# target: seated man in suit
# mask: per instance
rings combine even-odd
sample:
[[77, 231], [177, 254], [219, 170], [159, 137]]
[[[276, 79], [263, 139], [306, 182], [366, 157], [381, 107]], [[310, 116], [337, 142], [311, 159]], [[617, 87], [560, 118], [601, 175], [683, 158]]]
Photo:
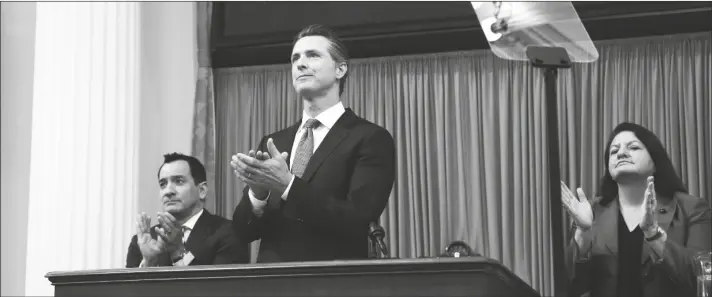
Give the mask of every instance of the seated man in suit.
[[126, 267], [208, 265], [243, 263], [249, 263], [248, 244], [237, 240], [232, 230], [230, 221], [219, 216], [213, 215], [203, 208], [208, 189], [205, 168], [196, 158], [176, 153], [164, 155], [164, 164], [159, 168], [158, 180], [164, 212], [158, 213], [158, 225], [149, 228], [151, 218], [142, 212], [137, 219], [137, 235], [132, 238], [128, 251]]
[[368, 233], [369, 223], [378, 219], [387, 204], [395, 177], [395, 147], [393, 138], [387, 130], [358, 116], [349, 108], [345, 108], [340, 100], [348, 70], [348, 55], [343, 43], [329, 30], [317, 24], [304, 29], [296, 36], [291, 56], [293, 85], [304, 104], [302, 121], [263, 138], [257, 151], [234, 155], [231, 162], [237, 176], [246, 184], [242, 198], [233, 215], [233, 227], [239, 239], [249, 242], [261, 239], [257, 262], [307, 261], [368, 258]]

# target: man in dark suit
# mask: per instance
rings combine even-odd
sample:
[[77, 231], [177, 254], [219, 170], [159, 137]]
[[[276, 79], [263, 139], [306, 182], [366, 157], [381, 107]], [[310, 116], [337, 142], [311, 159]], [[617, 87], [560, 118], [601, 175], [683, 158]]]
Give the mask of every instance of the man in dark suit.
[[248, 242], [261, 239], [258, 262], [309, 261], [344, 259], [362, 259], [368, 257], [368, 223], [377, 220], [386, 206], [395, 178], [395, 148], [393, 139], [387, 130], [358, 116], [350, 109], [344, 107], [340, 100], [348, 70], [348, 55], [342, 42], [330, 30], [318, 25], [313, 25], [304, 29], [296, 36], [291, 57], [293, 86], [304, 102], [303, 120], [290, 127], [267, 136], [260, 142], [258, 150], [233, 156], [231, 162], [236, 174], [247, 186], [233, 216], [233, 226], [238, 238]]
[[127, 268], [138, 267], [165, 266], [210, 265], [241, 263], [249, 263], [248, 244], [237, 240], [233, 233], [230, 221], [219, 216], [213, 215], [203, 208], [208, 189], [204, 166], [194, 157], [175, 153], [164, 155], [164, 164], [159, 168], [158, 179], [164, 212], [158, 213], [159, 224], [149, 228], [151, 218], [142, 212], [137, 221], [137, 235], [133, 237], [129, 246], [126, 265]]

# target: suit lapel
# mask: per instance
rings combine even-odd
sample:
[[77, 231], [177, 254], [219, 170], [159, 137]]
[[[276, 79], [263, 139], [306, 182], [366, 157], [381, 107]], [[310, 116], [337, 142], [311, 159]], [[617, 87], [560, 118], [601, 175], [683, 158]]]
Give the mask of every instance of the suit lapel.
[[595, 222], [600, 225], [597, 233], [596, 231], [597, 241], [602, 242], [606, 248], [616, 259], [618, 255], [618, 216], [619, 208], [617, 198], [606, 206], [604, 207], [599, 216], [596, 217]]
[[349, 131], [348, 127], [351, 122], [357, 118], [351, 109], [348, 107], [344, 113], [329, 131], [326, 136], [310, 159], [304, 172], [301, 178], [308, 182], [313, 176], [322, 163], [343, 140], [348, 135]]
[[668, 232], [675, 213], [677, 210], [677, 199], [674, 195], [673, 197], [668, 199], [661, 197], [658, 198], [658, 203], [657, 207], [655, 211], [657, 212], [658, 216], [658, 224], [664, 231]]
[[[288, 168], [291, 170], [291, 152], [295, 139], [297, 131], [301, 125], [301, 121], [288, 128], [285, 132], [280, 134], [274, 135], [273, 140], [276, 147], [279, 152], [288, 152], [290, 155], [286, 160]], [[267, 207], [268, 210], [277, 210], [280, 208], [283, 201], [279, 196], [275, 195], [270, 197], [267, 201], [268, 204]]]
[[273, 137], [273, 141], [279, 152], [286, 152], [290, 154], [286, 161], [289, 168], [291, 168], [290, 159], [291, 161], [291, 156], [292, 152], [291, 151], [295, 140], [296, 134], [298, 130], [301, 125], [301, 121], [286, 129], [285, 133], [280, 134]]
[[204, 209], [203, 212], [192, 230], [185, 244], [186, 249], [189, 251], [197, 258], [201, 247], [200, 243], [205, 241], [205, 240], [209, 235], [210, 231], [210, 227], [212, 219], [212, 215], [208, 211]]
[[[674, 215], [677, 210], [677, 199], [674, 195], [672, 198], [660, 197], [657, 198], [658, 204], [654, 211], [658, 214], [657, 218], [658, 224], [666, 233], [669, 233], [670, 226], [673, 219]], [[641, 256], [641, 264], [645, 264], [649, 260], [651, 259], [650, 255], [652, 251], [652, 247], [646, 242], [644, 242], [642, 251]]]

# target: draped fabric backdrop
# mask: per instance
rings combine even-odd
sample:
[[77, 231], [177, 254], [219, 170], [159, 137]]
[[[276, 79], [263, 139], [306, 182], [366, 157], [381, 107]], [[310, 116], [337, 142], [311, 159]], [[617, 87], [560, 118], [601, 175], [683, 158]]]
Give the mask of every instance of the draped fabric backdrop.
[[216, 213], [215, 188], [215, 160], [215, 106], [213, 78], [213, 71], [211, 67], [210, 50], [210, 34], [212, 19], [212, 14], [213, 2], [193, 2], [196, 14], [198, 71], [196, 83], [193, 128], [192, 155], [200, 160], [204, 165], [206, 169], [208, 186], [209, 186], [209, 196], [206, 200], [205, 208], [212, 213]]
[[[397, 151], [397, 178], [389, 203], [381, 218], [393, 256], [403, 258], [438, 255], [451, 240], [464, 240], [480, 253], [500, 261], [545, 296], [553, 294], [552, 241], [550, 222], [543, 74], [526, 63], [498, 59], [487, 50], [352, 60], [343, 102], [359, 115], [388, 129], [395, 138]], [[561, 72], [558, 80], [559, 126], [562, 179], [572, 187], [580, 186], [588, 193], [593, 193], [603, 169], [602, 154], [608, 134], [621, 121], [636, 122], [648, 127], [660, 137], [691, 194], [709, 197], [712, 193], [712, 130], [710, 94], [712, 59], [710, 34], [697, 34], [599, 42], [600, 59], [596, 63], [577, 65]], [[216, 210], [229, 219], [240, 198], [243, 185], [230, 171], [229, 158], [233, 154], [255, 148], [262, 136], [293, 124], [300, 119], [302, 104], [292, 89], [289, 64], [216, 70]]]

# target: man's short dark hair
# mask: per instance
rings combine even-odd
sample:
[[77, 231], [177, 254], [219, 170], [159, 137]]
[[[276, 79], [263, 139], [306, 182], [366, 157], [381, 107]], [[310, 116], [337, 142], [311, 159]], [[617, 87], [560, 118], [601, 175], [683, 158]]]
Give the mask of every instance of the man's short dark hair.
[[[342, 40], [329, 28], [318, 24], [313, 24], [301, 30], [294, 38], [292, 46], [294, 46], [299, 39], [309, 36], [321, 36], [325, 38], [329, 41], [331, 46], [329, 47], [328, 51], [332, 58], [337, 62], [348, 62], [349, 56], [347, 49]], [[345, 83], [349, 72], [348, 69], [344, 75], [339, 81], [339, 95], [343, 94]]]
[[177, 161], [182, 160], [187, 162], [189, 166], [191, 174], [195, 184], [197, 185], [207, 180], [206, 175], [206, 171], [202, 163], [197, 159], [191, 156], [186, 155], [179, 153], [164, 154], [164, 160], [163, 164], [159, 167], [157, 176], [160, 180], [160, 172], [163, 166], [163, 165]]

